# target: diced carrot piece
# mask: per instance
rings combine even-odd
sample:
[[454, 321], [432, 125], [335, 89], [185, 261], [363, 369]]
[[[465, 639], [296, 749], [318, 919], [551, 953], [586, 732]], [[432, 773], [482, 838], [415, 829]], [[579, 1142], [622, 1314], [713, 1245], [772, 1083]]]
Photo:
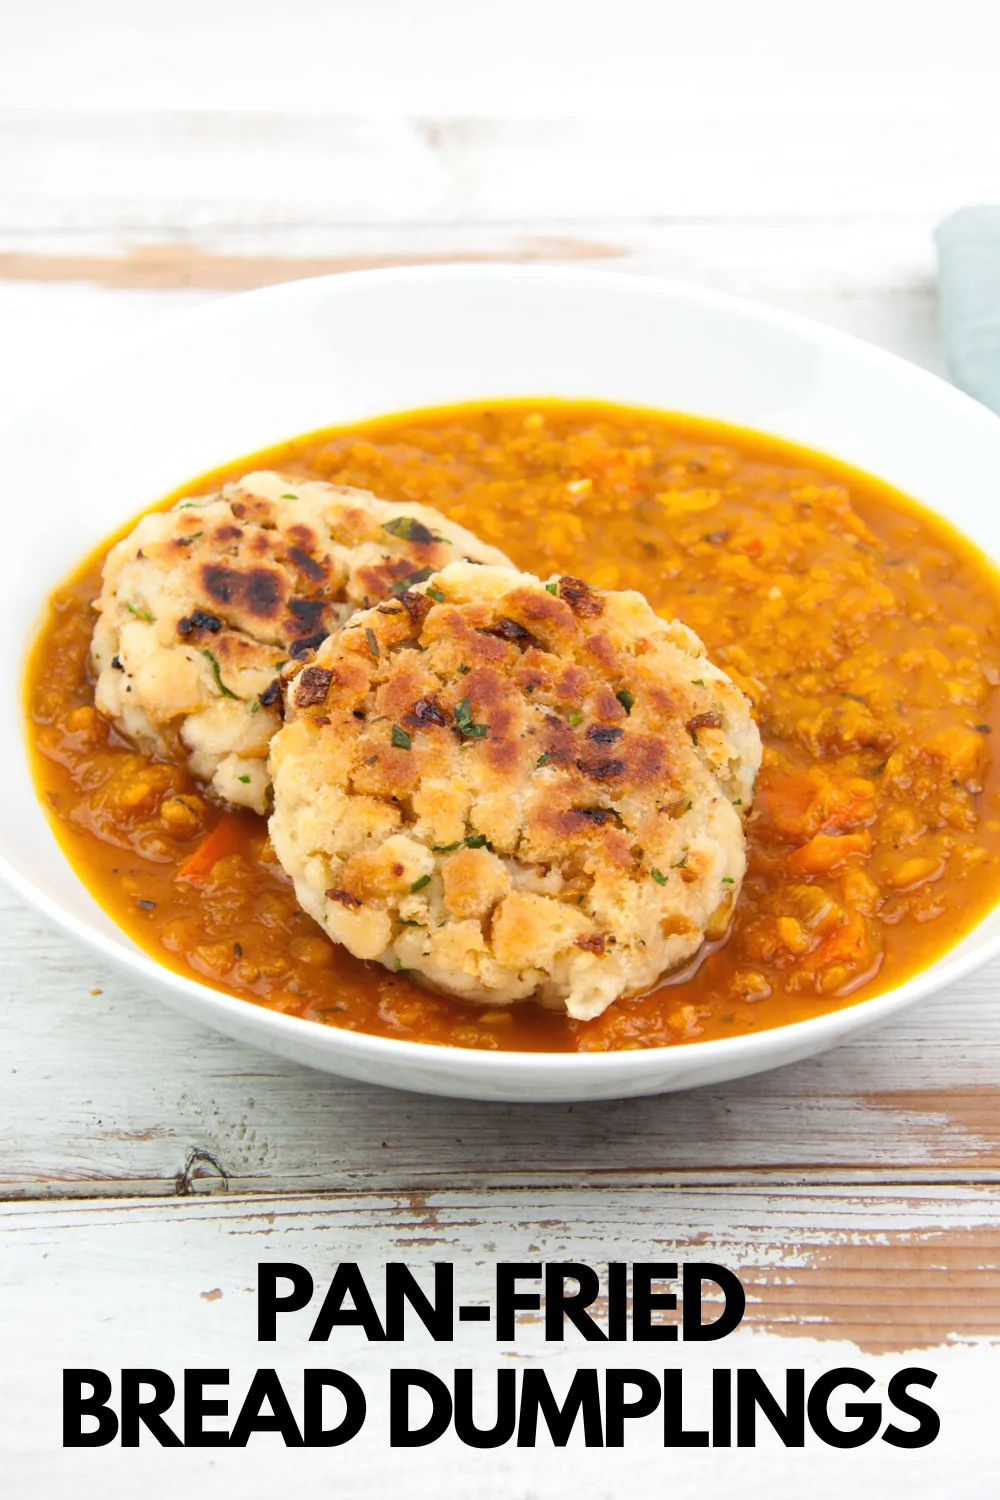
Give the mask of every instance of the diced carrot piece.
[[875, 814], [877, 803], [876, 790], [871, 781], [860, 777], [834, 778], [824, 768], [816, 766], [806, 770], [793, 771], [773, 777], [762, 790], [760, 802], [765, 815], [778, 831], [788, 838], [802, 838], [869, 821]]
[[243, 838], [241, 826], [233, 819], [224, 815], [198, 847], [178, 869], [175, 879], [198, 885], [204, 884], [216, 862], [225, 856], [237, 852], [242, 846]]
[[785, 867], [793, 876], [801, 876], [823, 874], [838, 868], [850, 857], [859, 854], [867, 857], [872, 848], [872, 837], [868, 829], [857, 833], [837, 836], [819, 834], [788, 856], [785, 861]]

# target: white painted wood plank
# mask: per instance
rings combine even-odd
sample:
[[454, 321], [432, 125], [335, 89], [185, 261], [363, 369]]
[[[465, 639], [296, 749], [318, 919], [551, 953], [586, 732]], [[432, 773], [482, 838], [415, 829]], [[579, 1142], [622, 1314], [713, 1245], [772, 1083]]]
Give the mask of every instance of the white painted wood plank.
[[[404, 1460], [407, 1495], [509, 1497], [567, 1494], [595, 1498], [658, 1492], [665, 1479], [679, 1500], [719, 1493], [754, 1499], [807, 1492], [821, 1500], [839, 1500], [848, 1484], [868, 1498], [908, 1493], [986, 1498], [993, 1475], [981, 1434], [990, 1430], [1000, 1359], [995, 1267], [1000, 1259], [1000, 1202], [995, 1191], [953, 1190], [924, 1195], [671, 1192], [639, 1193], [595, 1192], [403, 1197], [185, 1201], [172, 1204], [6, 1205], [0, 1212], [5, 1253], [0, 1271], [0, 1310], [8, 1355], [0, 1369], [0, 1466], [14, 1491], [77, 1500], [141, 1492], [150, 1500], [167, 1500], [196, 1484], [214, 1496], [261, 1497], [301, 1483], [351, 1496], [395, 1492]], [[880, 1398], [891, 1373], [918, 1364], [938, 1374], [932, 1401], [943, 1417], [939, 1440], [914, 1454], [877, 1442], [850, 1453], [823, 1448], [812, 1437], [796, 1452], [763, 1435], [757, 1449], [664, 1450], [657, 1420], [634, 1424], [623, 1451], [537, 1448], [476, 1453], [451, 1439], [403, 1454], [387, 1448], [385, 1395], [389, 1368], [419, 1366], [447, 1378], [459, 1366], [473, 1369], [483, 1395], [480, 1420], [488, 1421], [496, 1369], [543, 1367], [559, 1391], [577, 1366], [684, 1370], [688, 1426], [705, 1425], [711, 1368], [753, 1366], [780, 1392], [788, 1367], [804, 1369], [809, 1383], [823, 1370], [848, 1363], [871, 1372]], [[283, 1318], [276, 1343], [256, 1343], [257, 1265], [292, 1260], [310, 1267], [321, 1288], [339, 1260], [358, 1261], [377, 1296], [386, 1260], [405, 1260], [422, 1278], [436, 1259], [455, 1262], [458, 1301], [493, 1303], [496, 1260], [580, 1260], [600, 1267], [610, 1260], [717, 1261], [739, 1272], [749, 1293], [747, 1317], [739, 1330], [719, 1344], [585, 1344], [570, 1331], [565, 1342], [545, 1344], [537, 1316], [525, 1315], [513, 1341], [495, 1342], [493, 1324], [458, 1324], [455, 1342], [436, 1345], [416, 1327], [405, 1346], [365, 1342], [357, 1330], [337, 1330], [329, 1343], [308, 1343], [309, 1313]], [[245, 1450], [59, 1450], [58, 1391], [62, 1367], [159, 1367], [176, 1376], [184, 1367], [224, 1367], [237, 1404], [258, 1365], [277, 1367], [295, 1403], [303, 1366], [341, 1368], [360, 1380], [369, 1398], [369, 1418], [356, 1441], [334, 1454], [280, 1448], [265, 1436]]]
[[696, 100], [684, 97], [672, 117], [654, 122], [520, 119], [496, 120], [364, 115], [197, 112], [66, 113], [7, 110], [0, 112], [0, 228], [9, 233], [56, 227], [201, 233], [215, 227], [314, 225], [531, 221], [548, 226], [601, 216], [605, 221], [828, 217], [944, 212], [962, 202], [991, 196], [1000, 164], [1000, 112], [994, 101], [887, 102], [825, 115], [748, 112], [744, 100], [709, 91]]
[[[430, 1185], [597, 1181], [664, 1181], [682, 1174], [733, 1178], [766, 1170], [790, 1178], [812, 1173], [921, 1180], [950, 1174], [1000, 1176], [1000, 967], [996, 966], [886, 1028], [796, 1067], [685, 1095], [578, 1107], [488, 1105], [399, 1094], [318, 1074], [212, 1034], [142, 995], [4, 896], [0, 960], [0, 1192], [29, 1195], [145, 1193], [173, 1194], [193, 1151], [209, 1153], [237, 1188], [274, 1192], [365, 1184], [378, 1188], [416, 1188]], [[208, 1160], [195, 1164], [194, 1190], [214, 1185], [219, 1171]]]

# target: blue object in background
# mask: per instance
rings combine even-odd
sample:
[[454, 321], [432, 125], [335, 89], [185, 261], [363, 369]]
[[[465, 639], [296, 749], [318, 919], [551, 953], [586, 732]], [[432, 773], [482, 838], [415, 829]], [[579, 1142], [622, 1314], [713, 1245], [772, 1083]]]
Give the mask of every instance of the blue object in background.
[[957, 386], [1000, 414], [1000, 206], [966, 207], [952, 214], [938, 226], [935, 237], [938, 246], [942, 325], [950, 375]]

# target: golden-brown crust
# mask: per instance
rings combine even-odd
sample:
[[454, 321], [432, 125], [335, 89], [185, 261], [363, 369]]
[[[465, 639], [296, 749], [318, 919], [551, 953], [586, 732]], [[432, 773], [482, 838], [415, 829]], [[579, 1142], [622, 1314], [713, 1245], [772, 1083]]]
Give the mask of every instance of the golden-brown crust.
[[[281, 703], [272, 685], [287, 662], [309, 663], [318, 647], [354, 609], [390, 594], [401, 579], [427, 576], [431, 568], [472, 552], [491, 562], [504, 557], [426, 507], [391, 504], [367, 493], [322, 483], [300, 483], [275, 473], [259, 473], [225, 486], [221, 492], [148, 516], [108, 554], [92, 656], [98, 674], [97, 703], [126, 736], [153, 752], [185, 751], [192, 771], [228, 800], [266, 811], [268, 792], [266, 757], [269, 738], [280, 722]], [[409, 604], [394, 605], [404, 619]]]
[[[543, 583], [512, 571], [457, 563], [422, 585], [426, 607], [374, 608], [356, 615], [290, 684], [287, 726], [271, 747], [277, 796], [271, 837], [308, 910], [354, 950], [424, 972], [433, 983], [482, 1000], [531, 993], [591, 1013], [690, 954], [702, 924], [743, 874], [742, 809], [749, 805], [760, 749], [746, 700], [683, 627], [657, 618], [639, 595], [607, 594], [572, 578]], [[398, 854], [400, 889], [348, 921], [322, 897], [332, 887], [369, 901], [376, 824]], [[665, 935], [660, 922], [679, 908], [687, 926]], [[448, 968], [460, 950], [460, 973]]]

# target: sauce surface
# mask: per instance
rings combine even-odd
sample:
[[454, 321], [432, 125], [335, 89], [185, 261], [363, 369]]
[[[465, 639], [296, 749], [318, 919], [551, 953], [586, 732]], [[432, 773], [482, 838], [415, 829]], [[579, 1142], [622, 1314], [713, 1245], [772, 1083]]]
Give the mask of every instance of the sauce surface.
[[980, 554], [949, 526], [875, 480], [770, 438], [695, 419], [587, 402], [507, 401], [406, 414], [306, 436], [218, 469], [183, 490], [195, 497], [258, 467], [358, 486], [391, 500], [426, 502], [500, 547], [528, 572], [576, 574], [605, 589], [639, 589], [662, 615], [678, 617], [702, 636], [711, 656], [753, 699], [766, 751], [748, 832], [749, 870], [728, 938], [705, 952], [695, 972], [580, 1023], [528, 1003], [489, 1010], [432, 994], [333, 945], [302, 911], [269, 848], [264, 819], [212, 806], [181, 766], [152, 761], [124, 743], [94, 709], [88, 651], [106, 543], [57, 591], [28, 665], [27, 707], [37, 786], [65, 851], [84, 882], [119, 924], [161, 963], [258, 1004], [323, 1023], [419, 1041], [495, 1049], [561, 1051], [660, 1046], [743, 1033], [798, 1021], [887, 990], [934, 961], [980, 919], [1000, 895], [1000, 774], [989, 750], [1000, 716], [1000, 581]]

